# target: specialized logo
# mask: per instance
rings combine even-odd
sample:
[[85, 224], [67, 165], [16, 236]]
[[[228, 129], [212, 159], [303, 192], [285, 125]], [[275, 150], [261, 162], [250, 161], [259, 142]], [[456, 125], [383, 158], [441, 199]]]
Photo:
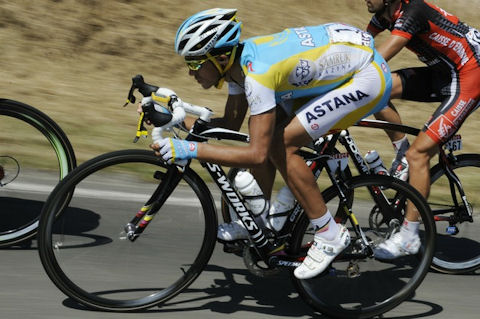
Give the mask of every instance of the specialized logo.
[[355, 90], [357, 91], [347, 94], [343, 94], [342, 96], [337, 96], [332, 99], [325, 100], [319, 105], [313, 107], [313, 112], [305, 112], [306, 119], [308, 124], [311, 122], [320, 118], [327, 114], [328, 112], [332, 112], [339, 108], [343, 106], [347, 106], [353, 102], [357, 102], [369, 96], [369, 95], [359, 90]]
[[190, 151], [194, 151], [196, 147], [196, 144], [194, 143], [189, 143], [189, 145], [188, 146]]
[[348, 135], [346, 137], [345, 135], [345, 140], [351, 153], [355, 159], [356, 166], [359, 167], [362, 172], [366, 174], [370, 174], [370, 173], [369, 169], [366, 163], [356, 145], [353, 139]]
[[209, 169], [211, 173], [215, 174], [215, 180], [217, 184], [221, 189], [225, 191], [226, 196], [231, 205], [235, 210], [248, 230], [253, 231], [257, 230], [259, 233], [260, 231], [250, 215], [247, 210], [247, 209], [236, 193], [232, 188], [230, 183], [224, 173], [222, 175], [222, 169], [218, 165], [214, 164], [207, 163]]
[[308, 85], [315, 77], [316, 71], [315, 63], [312, 61], [304, 59], [300, 59], [294, 70], [290, 74], [288, 79], [289, 83], [297, 87], [304, 86]]

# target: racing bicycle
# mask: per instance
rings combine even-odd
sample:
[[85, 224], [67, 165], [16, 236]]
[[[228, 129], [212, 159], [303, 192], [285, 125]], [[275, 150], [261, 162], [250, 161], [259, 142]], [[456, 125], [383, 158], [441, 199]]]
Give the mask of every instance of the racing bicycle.
[[[470, 153], [459, 153], [462, 149], [462, 135], [455, 135], [439, 147], [438, 158], [438, 163], [431, 168], [430, 172], [431, 184], [430, 197], [427, 201], [433, 213], [437, 231], [436, 238], [436, 248], [431, 267], [439, 272], [451, 274], [457, 274], [472, 273], [480, 268], [480, 224], [473, 221], [480, 218], [479, 208], [480, 204], [480, 185], [478, 178], [480, 171], [480, 154]], [[363, 120], [356, 124], [361, 127], [368, 127], [402, 132], [406, 134], [417, 136], [420, 130], [409, 126], [374, 120]], [[372, 221], [380, 227], [385, 222], [372, 216]]]
[[0, 234], [0, 247], [4, 247], [19, 244], [27, 246], [32, 243], [28, 240], [36, 234], [40, 212], [43, 203], [54, 186], [76, 166], [76, 161], [73, 149], [64, 131], [49, 117], [44, 113], [33, 107], [17, 101], [6, 99], [0, 99], [0, 209], [1, 213]]
[[[40, 260], [49, 277], [63, 293], [89, 308], [107, 311], [136, 311], [163, 304], [183, 291], [197, 278], [208, 263], [217, 240], [217, 203], [205, 181], [194, 170], [190, 161], [181, 164], [167, 164], [150, 150], [122, 150], [101, 155], [81, 164], [55, 187], [43, 207], [38, 236]], [[298, 280], [293, 275], [293, 269], [300, 265], [313, 241], [314, 229], [298, 202], [280, 232], [260, 228], [244, 200], [220, 165], [206, 162], [199, 162], [213, 180], [224, 200], [231, 206], [248, 231], [250, 239], [242, 241], [241, 255], [247, 268], [256, 276], [267, 276], [288, 273], [302, 298], [317, 311], [336, 317], [351, 318], [368, 318], [388, 311], [410, 297], [428, 272], [434, 250], [435, 226], [430, 209], [423, 197], [407, 183], [388, 176], [370, 175], [368, 168], [347, 130], [317, 141], [299, 151], [315, 175], [326, 174], [332, 183], [322, 194], [336, 220], [347, 226], [352, 238], [351, 243], [334, 261], [325, 272], [310, 280]], [[207, 108], [185, 103], [171, 103], [175, 98], [156, 97], [158, 87], [145, 83], [141, 75], [133, 78], [127, 101], [134, 103], [136, 89], [144, 96], [137, 137], [144, 134], [143, 122], [147, 119], [158, 128], [171, 131], [176, 137], [199, 142], [225, 141], [244, 144], [250, 140], [247, 134], [210, 126], [209, 121], [213, 113]], [[421, 248], [418, 254], [387, 261], [375, 259], [373, 252], [375, 246], [396, 230], [406, 202], [416, 207], [421, 217]], [[184, 112], [199, 116], [192, 129], [184, 134], [174, 127], [181, 127]], [[372, 229], [368, 221], [372, 212], [391, 222]], [[363, 174], [352, 176], [348, 163], [351, 158]], [[68, 207], [64, 207], [65, 196], [74, 193]], [[336, 144], [345, 144], [347, 153], [340, 153]]]

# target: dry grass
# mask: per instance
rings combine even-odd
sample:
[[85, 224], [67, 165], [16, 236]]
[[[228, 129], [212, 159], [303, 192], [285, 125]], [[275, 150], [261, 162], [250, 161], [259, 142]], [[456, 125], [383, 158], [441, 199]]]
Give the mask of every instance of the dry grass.
[[[174, 54], [173, 45], [176, 29], [185, 18], [198, 11], [219, 5], [218, 1], [206, 0], [202, 1], [90, 0], [42, 0], [32, 1], [22, 0], [12, 1], [0, 0], [0, 56], [2, 75], [0, 79], [1, 96], [25, 102], [37, 107], [51, 116], [63, 128], [70, 138], [80, 163], [103, 152], [125, 148], [146, 147], [147, 142], [135, 146], [131, 143], [135, 130], [137, 116], [134, 107], [122, 108], [133, 75], [142, 73], [147, 81], [175, 90], [182, 99], [198, 104], [210, 106], [219, 113], [223, 111], [226, 89], [205, 91], [190, 79], [181, 59]], [[221, 6], [239, 8], [239, 19], [244, 22], [243, 37], [277, 32], [287, 27], [318, 24], [334, 21], [346, 22], [364, 29], [370, 18], [363, 0], [279, 1], [243, 1], [223, 0]], [[479, 0], [441, 1], [432, 1], [452, 12], [460, 15], [466, 21], [477, 27]], [[400, 109], [404, 122], [416, 126], [421, 126], [433, 111], [434, 105], [418, 105], [405, 103]], [[389, 143], [383, 131], [363, 131], [356, 134], [363, 150], [374, 147], [391, 155]], [[467, 148], [475, 150], [475, 139], [474, 128], [479, 122], [478, 114], [474, 114], [462, 130]], [[421, 65], [412, 54], [405, 50], [391, 62], [392, 69], [406, 66]], [[467, 6], [478, 8], [468, 12]]]

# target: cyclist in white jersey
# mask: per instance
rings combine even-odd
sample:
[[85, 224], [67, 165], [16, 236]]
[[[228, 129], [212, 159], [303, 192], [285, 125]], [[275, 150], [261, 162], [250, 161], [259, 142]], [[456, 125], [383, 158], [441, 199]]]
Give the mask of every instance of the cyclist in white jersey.
[[[185, 20], [177, 32], [175, 47], [177, 53], [184, 57], [190, 73], [205, 89], [215, 86], [220, 88], [224, 80], [228, 82], [230, 95], [243, 95], [250, 110], [249, 125], [250, 143], [246, 146], [232, 146], [216, 145], [166, 138], [152, 147], [169, 163], [192, 158], [228, 166], [256, 168], [263, 168], [273, 163], [305, 211], [316, 230], [314, 242], [302, 264], [294, 270], [295, 277], [303, 279], [314, 277], [324, 271], [332, 261], [350, 242], [349, 232], [344, 226], [336, 224], [325, 204], [313, 175], [304, 161], [296, 152], [299, 148], [324, 135], [347, 128], [363, 118], [380, 110], [387, 105], [391, 88], [390, 71], [386, 62], [374, 49], [373, 39], [369, 34], [349, 25], [335, 23], [315, 26], [287, 29], [280, 33], [253, 38], [240, 42], [241, 24], [236, 17], [236, 9], [216, 9], [201, 11]], [[285, 125], [276, 125], [276, 114], [284, 111], [289, 118]], [[274, 182], [262, 181], [261, 185]]]

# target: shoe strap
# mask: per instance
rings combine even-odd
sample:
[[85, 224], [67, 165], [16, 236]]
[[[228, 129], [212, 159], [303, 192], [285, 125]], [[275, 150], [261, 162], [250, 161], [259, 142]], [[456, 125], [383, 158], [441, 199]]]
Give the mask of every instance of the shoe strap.
[[325, 254], [331, 255], [334, 254], [338, 254], [339, 252], [337, 247], [321, 242], [322, 243], [315, 242], [313, 247], [307, 252], [307, 255], [311, 257], [313, 259], [318, 262], [322, 262], [324, 258]]

